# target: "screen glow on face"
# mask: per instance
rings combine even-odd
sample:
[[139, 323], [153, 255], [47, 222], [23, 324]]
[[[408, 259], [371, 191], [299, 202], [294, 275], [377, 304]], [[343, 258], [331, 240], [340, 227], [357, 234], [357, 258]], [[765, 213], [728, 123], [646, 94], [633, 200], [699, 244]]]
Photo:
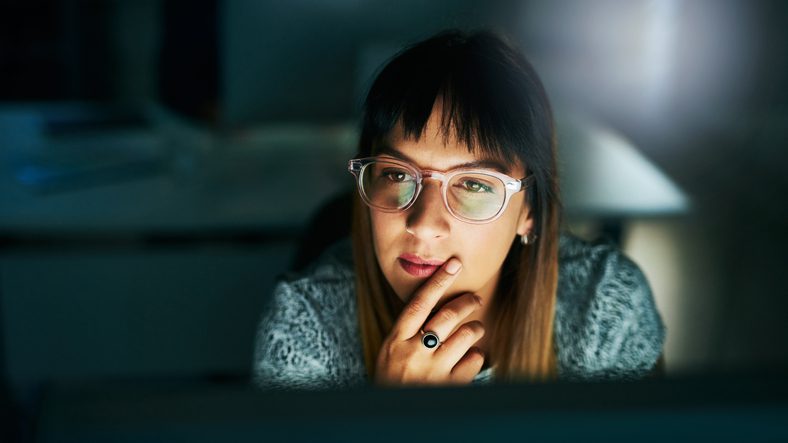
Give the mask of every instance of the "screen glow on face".
[[400, 258], [404, 255], [415, 255], [423, 259], [442, 261], [457, 257], [463, 265], [461, 273], [446, 293], [447, 298], [463, 292], [472, 292], [487, 300], [491, 299], [503, 263], [516, 237], [532, 229], [532, 221], [523, 190], [528, 182], [526, 166], [518, 162], [510, 164], [496, 158], [488, 158], [470, 150], [451, 133], [446, 137], [441, 121], [441, 109], [435, 108], [421, 136], [416, 138], [407, 136], [399, 124], [370, 153], [375, 156], [350, 160], [348, 167], [356, 179], [362, 201], [367, 204], [375, 258], [385, 279], [402, 301], [408, 301], [426, 277], [416, 277], [402, 268]]

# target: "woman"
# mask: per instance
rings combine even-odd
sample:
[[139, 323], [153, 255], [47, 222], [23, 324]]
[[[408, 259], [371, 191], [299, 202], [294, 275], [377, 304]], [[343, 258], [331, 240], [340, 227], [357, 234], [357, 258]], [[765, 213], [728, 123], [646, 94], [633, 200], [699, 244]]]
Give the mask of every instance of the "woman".
[[415, 384], [459, 384], [488, 381], [642, 377], [652, 370], [662, 350], [665, 332], [645, 277], [636, 265], [609, 244], [592, 245], [560, 231], [561, 219], [552, 115], [548, 100], [536, 73], [521, 54], [492, 33], [445, 32], [402, 51], [376, 77], [365, 102], [359, 153], [348, 165], [357, 182], [352, 225], [352, 259], [348, 241], [335, 245], [302, 277], [278, 284], [270, 307], [261, 322], [255, 351], [254, 378], [259, 387], [349, 387], [368, 381], [386, 385]]

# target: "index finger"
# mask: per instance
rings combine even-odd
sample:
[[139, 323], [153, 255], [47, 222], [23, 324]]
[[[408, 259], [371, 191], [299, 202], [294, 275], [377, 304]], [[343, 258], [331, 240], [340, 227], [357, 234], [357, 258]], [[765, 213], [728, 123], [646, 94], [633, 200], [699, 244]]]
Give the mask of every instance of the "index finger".
[[462, 265], [458, 258], [451, 258], [417, 290], [413, 297], [403, 310], [397, 322], [394, 327], [396, 335], [403, 340], [411, 338], [419, 331], [434, 307], [454, 280]]

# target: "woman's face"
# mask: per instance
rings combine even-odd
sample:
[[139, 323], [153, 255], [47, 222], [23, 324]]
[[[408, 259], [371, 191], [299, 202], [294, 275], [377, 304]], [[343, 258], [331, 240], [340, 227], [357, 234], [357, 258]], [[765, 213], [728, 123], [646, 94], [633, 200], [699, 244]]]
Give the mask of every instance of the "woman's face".
[[[515, 237], [532, 230], [532, 218], [525, 202], [525, 191], [514, 194], [503, 214], [497, 220], [484, 224], [470, 224], [454, 218], [444, 206], [439, 180], [425, 179], [422, 191], [412, 206], [403, 212], [387, 213], [370, 208], [370, 213], [375, 253], [382, 272], [401, 300], [407, 303], [414, 291], [430, 276], [418, 272], [405, 258], [412, 260], [418, 258], [443, 262], [455, 256], [463, 263], [462, 271], [453, 284], [446, 292], [444, 299], [463, 292], [472, 292], [489, 301], [496, 289], [501, 267]], [[446, 171], [468, 162], [487, 160], [469, 152], [466, 146], [458, 143], [453, 135], [444, 141], [439, 124], [440, 114], [437, 109], [429, 119], [423, 136], [418, 141], [405, 139], [399, 126], [392, 130], [386, 145], [377, 155], [408, 161], [421, 169]], [[524, 178], [525, 172], [521, 165], [501, 165], [506, 168], [502, 172], [516, 179]]]

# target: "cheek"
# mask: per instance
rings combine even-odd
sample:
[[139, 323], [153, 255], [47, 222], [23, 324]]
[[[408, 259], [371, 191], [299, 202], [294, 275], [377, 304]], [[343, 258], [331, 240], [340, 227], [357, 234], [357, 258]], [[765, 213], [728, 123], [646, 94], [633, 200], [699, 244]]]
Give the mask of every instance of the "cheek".
[[378, 255], [384, 252], [391, 247], [391, 244], [397, 236], [399, 230], [400, 221], [396, 214], [391, 214], [383, 212], [374, 211], [370, 211], [370, 221], [372, 225], [372, 238], [375, 247], [375, 251]]
[[500, 268], [511, 246], [514, 233], [509, 223], [499, 227], [497, 221], [490, 225], [475, 226], [476, 229], [465, 232], [462, 238], [463, 249], [456, 252], [464, 256], [464, 264], [463, 275], [460, 280], [463, 290], [477, 290], [481, 286], [487, 283], [496, 273]]
[[377, 211], [370, 211], [370, 218], [372, 231], [373, 245], [377, 257], [382, 269], [386, 267], [382, 265], [386, 262], [387, 254], [391, 254], [391, 250], [396, 240], [404, 231], [404, 221], [400, 214], [393, 213], [385, 213]]
[[382, 273], [397, 295], [402, 301], [407, 302], [409, 296], [417, 288], [417, 284], [413, 282], [398, 276], [396, 259], [401, 252], [402, 238], [405, 232], [405, 220], [401, 214], [370, 211], [370, 217], [374, 252]]

